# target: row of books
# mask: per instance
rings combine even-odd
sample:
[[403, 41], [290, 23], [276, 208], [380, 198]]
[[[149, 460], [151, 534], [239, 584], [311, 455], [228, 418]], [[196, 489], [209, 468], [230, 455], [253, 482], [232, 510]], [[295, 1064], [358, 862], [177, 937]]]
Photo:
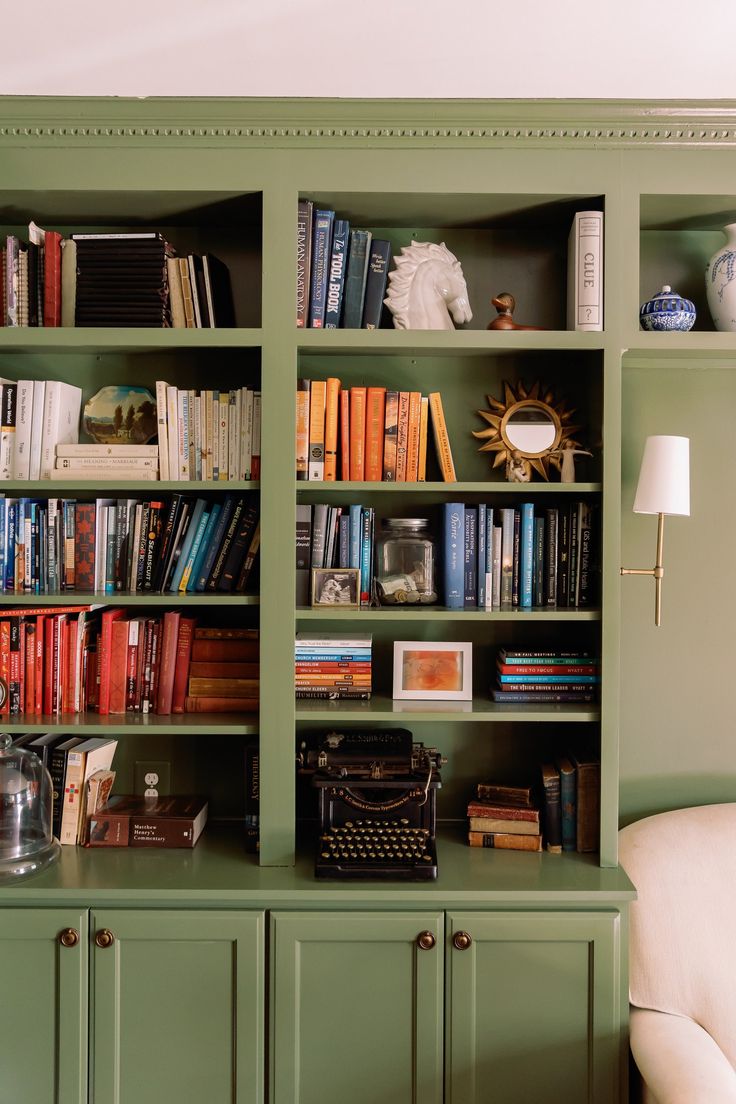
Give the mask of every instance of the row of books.
[[496, 508], [484, 503], [470, 506], [460, 503], [445, 503], [443, 509], [443, 574], [445, 603], [448, 608], [529, 609], [536, 607], [587, 608], [597, 599], [599, 569], [596, 508], [585, 500], [576, 501], [541, 509], [532, 503], [522, 503], [517, 507]]
[[316, 568], [356, 568], [360, 570], [360, 606], [371, 605], [374, 568], [375, 509], [357, 504], [346, 507], [318, 504], [298, 503], [296, 507], [296, 606], [308, 606], [312, 600], [312, 571]]
[[175, 250], [160, 232], [76, 233], [64, 239], [60, 232], [45, 230], [31, 221], [26, 242], [16, 235], [7, 235], [2, 246], [2, 325], [7, 326], [69, 326], [218, 327], [235, 325], [232, 294], [227, 266], [211, 254], [174, 257]]
[[172, 713], [250, 711], [257, 709], [257, 687], [249, 687], [249, 697], [242, 700], [221, 686], [213, 689], [210, 680], [221, 677], [213, 667], [227, 662], [258, 664], [258, 630], [196, 627], [196, 621], [173, 609], [157, 615], [131, 616], [125, 609], [76, 606], [63, 609], [44, 607], [0, 610], [0, 716], [40, 716], [94, 711], [102, 715], [136, 712], [168, 715]]
[[35, 480], [52, 478], [55, 468], [57, 447], [78, 442], [79, 438], [82, 392], [79, 387], [57, 380], [17, 380], [0, 379], [0, 480]]
[[108, 594], [119, 592], [142, 593], [245, 592], [260, 546], [259, 506], [257, 497], [227, 493], [221, 502], [174, 493], [169, 500], [99, 499], [84, 502], [73, 499], [0, 498], [0, 593], [54, 594], [62, 592]]
[[173, 386], [163, 381], [156, 381], [156, 408], [160, 478], [173, 481], [204, 480], [224, 481], [258, 479], [260, 475], [261, 433], [261, 392], [246, 387], [230, 389], [196, 391]]
[[337, 218], [334, 209], [316, 209], [311, 200], [299, 200], [297, 216], [297, 272], [296, 320], [298, 328], [379, 328], [386, 317], [384, 300], [392, 254], [390, 242], [373, 237], [371, 230], [351, 229], [348, 219]]
[[599, 698], [600, 670], [600, 659], [596, 652], [588, 650], [572, 651], [549, 650], [525, 651], [501, 649], [497, 656], [495, 678], [491, 691], [492, 701], [510, 703], [593, 702]]
[[456, 482], [456, 475], [440, 392], [424, 396], [419, 392], [390, 391], [383, 387], [356, 386], [342, 389], [339, 378], [331, 377], [326, 380], [299, 379], [296, 396], [296, 476], [298, 480], [329, 481], [344, 480], [379, 482], [424, 482], [426, 478], [428, 426], [431, 422], [438, 462], [444, 482]]
[[372, 688], [372, 635], [343, 635], [313, 634], [302, 632], [295, 635], [295, 690], [297, 699], [370, 699]]

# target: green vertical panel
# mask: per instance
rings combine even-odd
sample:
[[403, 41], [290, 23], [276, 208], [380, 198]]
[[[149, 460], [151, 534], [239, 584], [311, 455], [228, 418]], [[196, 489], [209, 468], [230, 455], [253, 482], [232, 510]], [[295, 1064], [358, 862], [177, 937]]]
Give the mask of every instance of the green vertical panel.
[[[87, 1093], [87, 912], [76, 909], [7, 909], [0, 911], [0, 975], [3, 995], [0, 1001], [0, 1100], [17, 1104], [86, 1104]], [[80, 937], [74, 947], [63, 947], [59, 941], [59, 932], [72, 927]]]
[[190, 1100], [205, 1100], [210, 1104], [258, 1104], [262, 1101], [263, 1009], [263, 915], [259, 913], [132, 911], [95, 912], [92, 931], [107, 929], [116, 937], [110, 948], [93, 947], [94, 1020], [93, 1031], [94, 1064], [92, 1076], [95, 1104], [178, 1104]]
[[292, 865], [294, 860], [294, 580], [295, 497], [293, 492], [295, 465], [295, 285], [296, 186], [289, 179], [288, 159], [272, 163], [272, 182], [263, 190], [263, 302], [261, 511], [262, 515], [260, 737], [260, 862], [264, 865]]
[[[439, 1104], [442, 1100], [442, 914], [431, 913], [276, 914], [272, 915], [271, 1068], [271, 1104]], [[437, 942], [432, 950], [419, 950], [416, 941], [418, 933], [432, 930]]]
[[[613, 1104], [618, 1100], [619, 1052], [618, 914], [474, 914], [452, 915], [448, 930], [448, 984], [447, 1093], [452, 1104], [538, 1104], [542, 1100], [563, 1100], [568, 1104]], [[467, 931], [474, 941], [467, 950], [457, 950], [452, 943], [453, 932]]]

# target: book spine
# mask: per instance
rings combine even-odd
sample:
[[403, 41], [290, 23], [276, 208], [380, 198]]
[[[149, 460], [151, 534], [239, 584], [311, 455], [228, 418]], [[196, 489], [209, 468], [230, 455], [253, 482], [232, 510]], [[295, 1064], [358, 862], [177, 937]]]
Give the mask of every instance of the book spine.
[[309, 606], [310, 562], [312, 523], [312, 512], [311, 505], [297, 503], [296, 510], [296, 591], [295, 600], [297, 608]]
[[409, 404], [410, 397], [409, 392], [401, 392], [398, 395], [397, 455], [396, 466], [396, 482], [406, 482], [407, 468], [408, 434]]
[[427, 442], [429, 414], [429, 398], [422, 395], [420, 405], [419, 437], [418, 448], [418, 461], [417, 480], [420, 482], [426, 482]]
[[383, 474], [384, 435], [386, 390], [381, 387], [367, 387], [366, 404], [365, 481], [381, 482]]
[[474, 609], [477, 605], [477, 577], [476, 573], [477, 555], [477, 525], [478, 517], [477, 508], [465, 506], [463, 554], [463, 579], [464, 609]]
[[406, 482], [417, 482], [419, 467], [419, 445], [421, 410], [421, 394], [417, 392], [409, 392], [409, 399], [407, 441]]
[[521, 512], [518, 508], [514, 508], [513, 551], [512, 600], [512, 606], [518, 608], [520, 596], [520, 571], [521, 563], [520, 559], [521, 539]]
[[600, 821], [600, 762], [582, 762], [575, 760], [577, 786], [576, 791], [576, 851], [583, 853], [597, 851], [599, 846]]
[[553, 763], [544, 763], [541, 768], [542, 774], [543, 805], [544, 817], [544, 835], [547, 850], [553, 853], [561, 853], [562, 848], [560, 787], [560, 775]]
[[245, 754], [245, 826], [246, 830], [245, 847], [247, 853], [256, 853], [259, 849], [259, 791], [260, 787], [259, 760], [259, 747], [257, 742], [250, 742], [246, 745]]
[[363, 481], [365, 477], [365, 450], [367, 389], [363, 387], [351, 387], [350, 392], [350, 477], [351, 481]]
[[251, 478], [254, 480], [260, 479], [261, 473], [261, 438], [262, 416], [262, 393], [256, 390], [253, 394], [252, 435], [251, 466]]
[[557, 765], [560, 775], [561, 830], [562, 851], [576, 851], [576, 787], [575, 768], [568, 759], [561, 759]]
[[[502, 819], [521, 822], [538, 826], [539, 822], [539, 812], [534, 808], [515, 807], [509, 808], [504, 804], [494, 804], [489, 801], [470, 801], [467, 807], [467, 816], [494, 819]], [[511, 831], [511, 827], [506, 830]]]
[[299, 379], [297, 383], [296, 400], [296, 476], [297, 480], [307, 480], [309, 467], [310, 394], [311, 380]]
[[30, 461], [34, 381], [30, 380], [19, 380], [17, 387], [15, 446], [12, 468], [14, 480], [28, 480], [30, 476]]
[[517, 850], [533, 852], [542, 851], [542, 835], [520, 835], [498, 832], [488, 832], [468, 831], [468, 841], [470, 846], [510, 850]]
[[576, 213], [570, 233], [568, 269], [568, 329], [579, 331], [603, 331], [603, 321], [603, 216], [603, 211], [585, 211]]
[[464, 609], [464, 560], [465, 506], [461, 503], [445, 503], [443, 508], [444, 520], [443, 530], [444, 540], [443, 570], [444, 574], [444, 596], [445, 604], [448, 609]]
[[440, 392], [434, 392], [429, 394], [429, 403], [435, 446], [443, 480], [447, 482], [456, 482], [456, 476], [450, 443], [445, 420]]
[[360, 577], [360, 607], [370, 606], [372, 591], [373, 537], [374, 533], [374, 507], [363, 508], [362, 518]]
[[309, 292], [310, 284], [312, 231], [313, 215], [313, 202], [301, 199], [298, 203], [297, 220], [297, 262], [296, 285], [296, 323], [298, 328], [305, 328], [308, 320]]
[[341, 480], [349, 482], [350, 476], [350, 390], [345, 388], [340, 390], [340, 449], [341, 471]]
[[335, 220], [332, 243], [326, 301], [324, 328], [339, 328], [342, 310], [349, 241], [349, 222], [345, 220]]
[[501, 544], [501, 576], [500, 607], [505, 608], [510, 608], [512, 604], [513, 592], [514, 533], [514, 509], [510, 507], [502, 507], [501, 512], [502, 529]]
[[184, 704], [186, 696], [194, 629], [196, 622], [194, 618], [182, 617], [179, 622], [179, 627], [176, 648], [176, 667], [173, 682], [171, 708], [171, 713], [184, 713]]
[[362, 319], [362, 328], [371, 330], [379, 328], [384, 307], [383, 301], [386, 294], [387, 277], [392, 255], [391, 246], [388, 241], [373, 238], [370, 244], [364, 299]]
[[520, 511], [520, 585], [519, 604], [521, 608], [532, 608], [534, 546], [534, 507], [532, 503], [522, 503]]
[[62, 293], [61, 270], [61, 234], [54, 231], [47, 231], [44, 238], [43, 317], [43, 326], [48, 327], [61, 327]]
[[384, 433], [383, 472], [383, 481], [392, 482], [397, 482], [397, 457], [399, 410], [399, 392], [390, 390], [386, 392], [385, 407]]
[[36, 380], [34, 384], [31, 429], [29, 475], [29, 480], [38, 480], [40, 476], [41, 454], [46, 383], [42, 380]]
[[159, 715], [170, 715], [172, 711], [173, 688], [174, 684], [177, 653], [177, 646], [181, 614], [176, 611], [168, 611], [164, 614], [163, 623], [163, 636], [161, 648], [161, 668], [155, 712]]
[[310, 399], [308, 481], [322, 481], [324, 477], [325, 441], [326, 385], [326, 381], [315, 380], [311, 382]]
[[224, 713], [245, 712], [257, 712], [259, 704], [257, 698], [210, 697], [197, 697], [189, 695], [185, 698], [185, 713], [210, 712]]
[[331, 248], [332, 231], [334, 220], [334, 211], [324, 210], [314, 210], [312, 249], [312, 262], [309, 316], [309, 325], [313, 328], [323, 328], [324, 326]]
[[364, 298], [370, 247], [372, 236], [371, 231], [353, 230], [350, 235], [350, 245], [346, 275], [344, 298], [343, 323], [343, 328], [361, 328]]
[[17, 384], [6, 383], [0, 387], [0, 480], [9, 480], [13, 478], [15, 448], [17, 392]]
[[160, 479], [167, 482], [170, 478], [168, 431], [167, 406], [167, 385], [165, 381], [157, 380], [156, 385], [156, 400], [158, 443], [158, 452]]
[[487, 553], [486, 549], [487, 533], [487, 504], [479, 503], [477, 510], [477, 549], [476, 572], [476, 606], [480, 609], [486, 609], [486, 567]]
[[340, 380], [335, 377], [328, 377], [326, 384], [325, 412], [324, 449], [324, 469], [323, 480], [332, 482], [337, 480], [337, 456]]

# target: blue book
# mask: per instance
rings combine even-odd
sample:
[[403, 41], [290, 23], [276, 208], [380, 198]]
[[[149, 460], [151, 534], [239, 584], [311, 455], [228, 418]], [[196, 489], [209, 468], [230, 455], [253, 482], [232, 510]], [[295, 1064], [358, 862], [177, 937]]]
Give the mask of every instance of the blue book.
[[545, 517], [534, 517], [534, 545], [533, 568], [533, 606], [543, 606], [545, 602], [544, 586], [545, 582]]
[[222, 509], [221, 504], [215, 503], [212, 507], [209, 515], [206, 527], [203, 534], [187, 585], [187, 592], [194, 592], [198, 578], [209, 548], [209, 545], [216, 527], [218, 518]]
[[309, 325], [313, 328], [324, 328], [331, 248], [332, 231], [335, 213], [328, 210], [316, 210], [314, 213], [313, 230]]
[[364, 297], [362, 321], [362, 329], [379, 329], [384, 308], [383, 302], [386, 292], [388, 272], [391, 262], [392, 252], [390, 242], [373, 238], [369, 250]]
[[0, 496], [0, 592], [4, 591], [5, 575], [6, 545], [5, 546], [6, 524], [6, 519], [8, 504], [4, 496]]
[[180, 591], [185, 593], [189, 591], [191, 582], [193, 587], [193, 574], [195, 563], [197, 562], [203, 539], [211, 514], [211, 510], [206, 506], [202, 513], [194, 538], [184, 570], [180, 587]]
[[350, 235], [350, 245], [344, 293], [343, 328], [361, 328], [363, 307], [372, 233], [364, 230], [353, 230]]
[[350, 568], [350, 519], [348, 513], [342, 513], [339, 519], [339, 557], [338, 562], [340, 568]]
[[575, 851], [577, 842], [576, 777], [575, 765], [567, 757], [561, 757], [556, 764], [559, 772], [560, 783], [561, 823], [562, 851]]
[[443, 509], [443, 573], [445, 606], [449, 609], [464, 609], [464, 551], [465, 529], [465, 506], [461, 503], [445, 503]]
[[206, 505], [206, 499], [197, 499], [193, 508], [192, 515], [188, 525], [176, 566], [168, 590], [173, 593], [178, 592], [184, 572]]
[[486, 607], [486, 551], [487, 529], [487, 505], [481, 502], [478, 506], [477, 531], [477, 563], [476, 568], [477, 590], [477, 606], [480, 610]]
[[541, 675], [519, 675], [513, 673], [509, 674], [498, 674], [498, 680], [502, 682], [525, 683], [529, 684], [566, 683], [585, 684], [592, 685], [600, 682], [600, 676], [594, 675], [567, 675], [563, 674]]
[[226, 494], [220, 513], [197, 578], [195, 585], [196, 592], [205, 592], [208, 580], [229, 525], [236, 503], [236, 498], [234, 494]]
[[521, 503], [520, 533], [520, 597], [519, 604], [521, 608], [532, 608], [534, 548], [534, 507], [532, 503]]
[[475, 608], [477, 604], [477, 583], [476, 578], [477, 556], [477, 508], [465, 506], [464, 529], [464, 608], [469, 609]]
[[360, 554], [362, 526], [362, 505], [351, 505], [349, 508], [349, 559], [348, 566], [351, 568], [359, 568], [361, 564]]
[[363, 508], [362, 521], [360, 567], [360, 606], [369, 606], [371, 601], [372, 585], [373, 543], [374, 527], [374, 507]]
[[339, 328], [341, 318], [349, 247], [349, 221], [341, 219], [337, 219], [334, 224], [327, 290], [325, 311], [324, 328]]

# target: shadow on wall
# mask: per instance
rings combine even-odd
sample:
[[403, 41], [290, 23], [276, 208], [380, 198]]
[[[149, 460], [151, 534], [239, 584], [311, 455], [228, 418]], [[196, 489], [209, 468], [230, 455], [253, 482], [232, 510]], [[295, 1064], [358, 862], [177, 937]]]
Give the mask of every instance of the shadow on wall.
[[648, 816], [668, 810], [705, 805], [736, 802], [736, 771], [715, 774], [649, 775], [641, 779], [626, 779], [626, 810], [621, 819], [621, 827]]

